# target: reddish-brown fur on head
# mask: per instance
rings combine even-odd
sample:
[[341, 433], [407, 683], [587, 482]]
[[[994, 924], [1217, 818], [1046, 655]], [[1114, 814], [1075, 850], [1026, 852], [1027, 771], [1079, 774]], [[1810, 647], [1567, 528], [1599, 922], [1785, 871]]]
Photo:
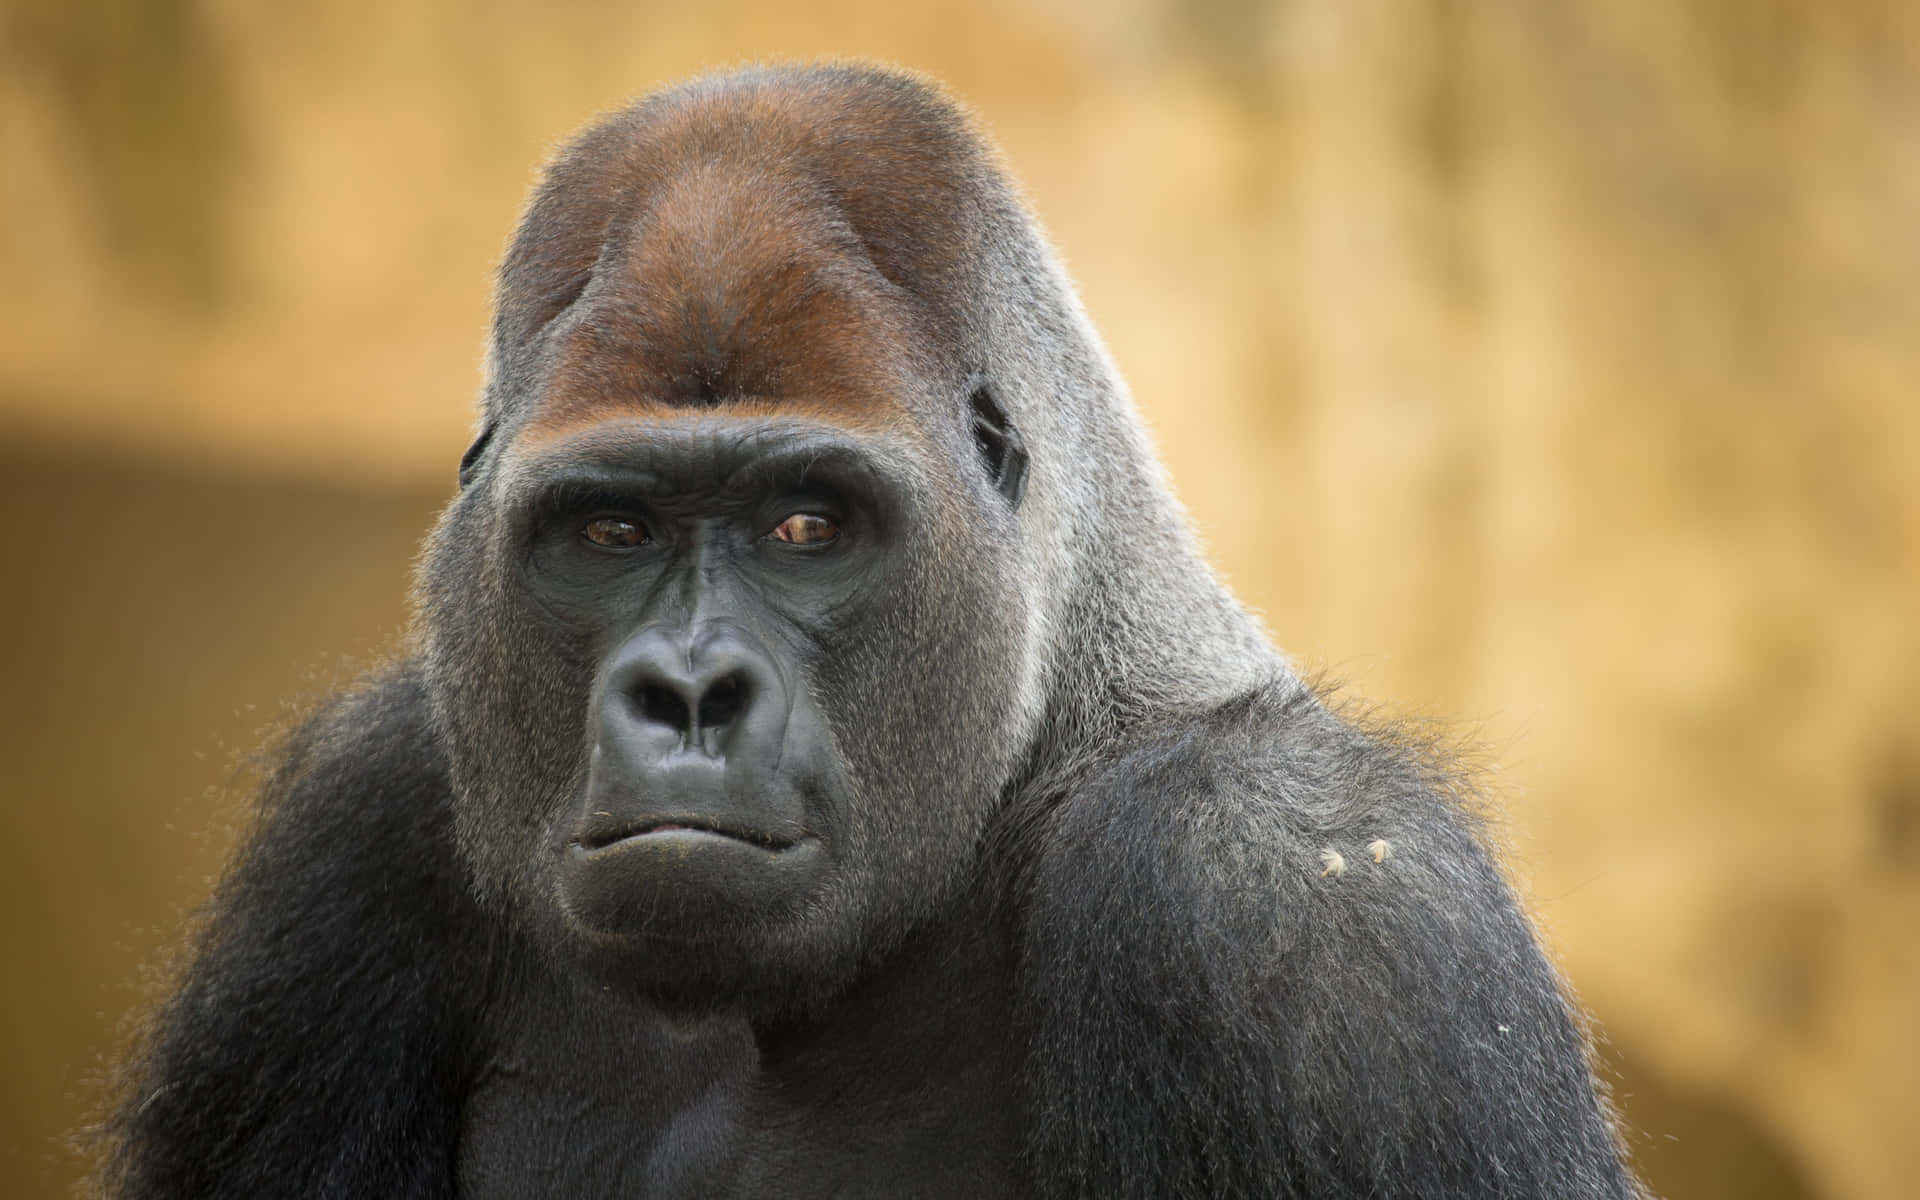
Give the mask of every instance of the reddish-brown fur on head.
[[968, 372], [961, 348], [972, 321], [985, 180], [995, 177], [978, 142], [951, 104], [909, 77], [860, 70], [750, 70], [665, 93], [600, 123], [561, 154], [534, 200], [503, 266], [495, 348], [500, 370], [494, 408], [532, 405], [536, 436], [557, 434], [611, 416], [720, 405], [737, 412], [807, 414], [854, 427], [898, 423], [904, 399], [933, 385], [958, 389]]

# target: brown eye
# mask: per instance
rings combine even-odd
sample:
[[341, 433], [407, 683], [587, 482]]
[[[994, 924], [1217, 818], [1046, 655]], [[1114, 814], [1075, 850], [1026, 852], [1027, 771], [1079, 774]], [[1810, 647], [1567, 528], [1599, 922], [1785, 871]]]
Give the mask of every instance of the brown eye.
[[816, 514], [806, 513], [797, 513], [788, 517], [772, 530], [772, 536], [779, 540], [797, 545], [821, 545], [835, 540], [839, 534], [839, 527], [832, 520]]
[[610, 548], [627, 548], [648, 544], [651, 540], [645, 524], [618, 517], [603, 516], [590, 519], [583, 527], [582, 534], [589, 541], [597, 545]]

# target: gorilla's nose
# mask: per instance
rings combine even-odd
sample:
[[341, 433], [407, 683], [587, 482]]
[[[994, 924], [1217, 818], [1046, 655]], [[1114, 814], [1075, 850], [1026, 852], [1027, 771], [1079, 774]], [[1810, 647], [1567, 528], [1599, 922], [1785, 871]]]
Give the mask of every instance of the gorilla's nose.
[[743, 634], [725, 625], [687, 631], [655, 628], [639, 633], [620, 651], [606, 685], [603, 718], [621, 738], [662, 757], [682, 749], [721, 759], [743, 752], [752, 758], [756, 744], [772, 738], [775, 751], [784, 726], [784, 705], [778, 680], [765, 653]]
[[688, 627], [656, 625], [638, 630], [609, 657], [610, 667], [597, 694], [595, 744], [574, 843], [591, 850], [655, 833], [721, 835], [766, 849], [786, 846], [804, 831], [786, 748], [793, 699], [763, 642], [736, 625], [711, 621]]

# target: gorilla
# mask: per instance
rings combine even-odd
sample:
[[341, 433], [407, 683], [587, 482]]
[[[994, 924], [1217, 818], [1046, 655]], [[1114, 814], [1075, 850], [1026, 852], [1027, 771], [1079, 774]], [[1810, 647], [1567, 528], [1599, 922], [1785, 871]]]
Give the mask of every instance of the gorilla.
[[172, 994], [148, 1017], [105, 1132], [101, 1188], [125, 1197], [393, 1196], [1637, 1197], [1576, 1015], [1445, 768], [1406, 739], [1343, 717], [1298, 676], [1204, 564], [1121, 383], [1053, 253], [968, 119], [928, 85], [891, 71], [838, 66], [747, 69], [666, 90], [586, 130], [546, 170], [500, 268], [479, 435], [420, 562], [415, 628], [400, 660], [323, 706], [289, 737]]

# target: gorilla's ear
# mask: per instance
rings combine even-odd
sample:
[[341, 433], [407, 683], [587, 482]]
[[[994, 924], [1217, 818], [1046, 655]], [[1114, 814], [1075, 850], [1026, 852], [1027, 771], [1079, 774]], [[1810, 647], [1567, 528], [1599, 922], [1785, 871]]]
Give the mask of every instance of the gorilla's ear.
[[1029, 458], [1020, 435], [993, 397], [984, 381], [975, 380], [972, 386], [970, 399], [973, 415], [973, 435], [983, 462], [994, 485], [1012, 506], [1017, 506], [1022, 497]]
[[466, 488], [477, 473], [479, 461], [495, 434], [496, 422], [489, 421], [461, 458], [458, 471], [458, 483], [462, 489]]

